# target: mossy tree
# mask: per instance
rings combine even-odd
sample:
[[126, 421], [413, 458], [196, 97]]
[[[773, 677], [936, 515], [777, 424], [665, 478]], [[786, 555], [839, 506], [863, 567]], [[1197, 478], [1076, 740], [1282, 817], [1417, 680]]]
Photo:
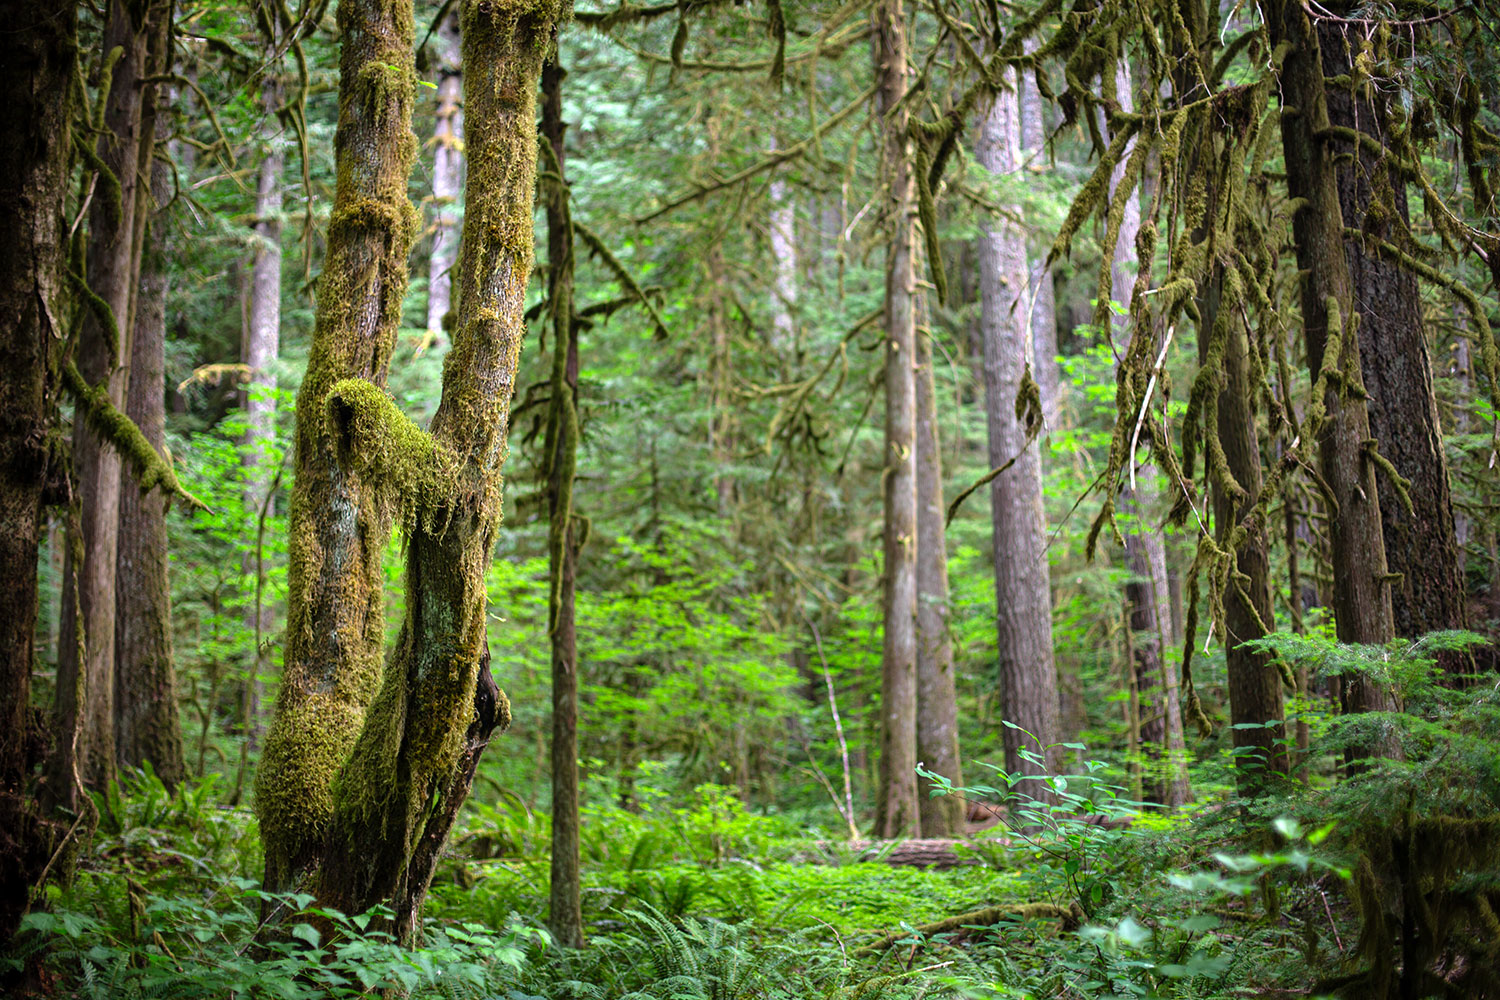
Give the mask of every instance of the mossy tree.
[[[485, 574], [500, 516], [500, 470], [506, 449], [509, 407], [524, 330], [523, 304], [532, 262], [532, 201], [536, 172], [535, 92], [561, 9], [557, 4], [466, 0], [461, 7], [469, 172], [451, 349], [445, 361], [441, 403], [426, 434], [400, 413], [383, 389], [406, 282], [406, 255], [416, 226], [404, 189], [416, 146], [410, 122], [414, 86], [412, 5], [343, 0], [338, 179], [313, 349], [299, 401], [286, 676], [257, 785], [270, 888], [305, 885], [326, 904], [354, 913], [384, 901], [395, 907], [397, 935], [410, 940], [438, 858], [492, 729], [509, 723], [509, 708], [487, 669]], [[406, 535], [406, 619], [381, 670], [381, 551], [398, 514]]]

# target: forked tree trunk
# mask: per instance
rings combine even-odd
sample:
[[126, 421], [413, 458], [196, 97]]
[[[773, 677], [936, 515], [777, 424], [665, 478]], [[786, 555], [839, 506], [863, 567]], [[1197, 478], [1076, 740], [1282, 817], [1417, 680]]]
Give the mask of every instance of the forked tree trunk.
[[[1031, 361], [1025, 233], [1018, 224], [1004, 219], [981, 221], [978, 252], [989, 459], [993, 469], [1015, 462], [990, 483], [996, 604], [1001, 719], [1021, 728], [1003, 730], [1006, 771], [1036, 776], [1042, 767], [1022, 757], [1023, 752], [1040, 755], [1049, 773], [1060, 768], [1058, 691], [1051, 632], [1051, 603], [1039, 451], [1034, 441], [1028, 441], [1029, 420], [1041, 419], [1032, 407], [1017, 415], [1017, 404]], [[982, 111], [976, 147], [976, 161], [993, 175], [1010, 174], [1020, 166], [1020, 125], [1013, 71], [1007, 71], [1008, 79]], [[1038, 799], [1050, 799], [1050, 787], [1031, 781], [1020, 789]]]
[[[296, 817], [295, 832], [322, 833], [307, 852], [272, 859], [268, 841], [268, 873], [284, 878], [310, 856], [319, 863], [311, 883], [321, 904], [354, 914], [384, 901], [394, 906], [397, 938], [410, 941], [437, 862], [492, 730], [509, 723], [509, 705], [490, 676], [486, 643], [486, 574], [501, 511], [500, 475], [509, 424], [509, 408], [524, 331], [524, 295], [532, 264], [532, 204], [536, 170], [535, 94], [545, 53], [560, 14], [556, 5], [465, 0], [462, 10], [469, 167], [456, 315], [440, 403], [427, 434], [410, 422], [376, 383], [346, 376], [312, 400], [326, 452], [325, 483], [358, 481], [388, 517], [400, 508], [407, 533], [406, 616], [368, 709], [353, 746], [326, 777], [329, 808], [322, 830], [309, 828], [274, 771], [261, 782], [261, 812], [278, 820]], [[410, 135], [412, 16], [411, 5], [345, 0], [340, 17], [348, 26], [342, 74], [341, 152], [362, 151], [389, 212], [361, 207], [356, 233], [374, 235], [373, 221], [404, 222], [373, 260], [383, 260], [378, 332], [387, 351], [398, 316], [414, 213], [403, 192], [416, 140]], [[371, 272], [346, 256], [325, 272], [324, 298]], [[326, 747], [334, 720], [304, 717], [303, 749]], [[314, 359], [325, 342], [359, 342], [345, 325], [331, 323], [315, 332]], [[379, 578], [359, 602], [378, 603]], [[378, 142], [382, 137], [397, 142], [394, 157]], [[327, 673], [341, 664], [332, 658], [316, 665]], [[281, 852], [289, 845], [282, 826], [276, 844]], [[340, 204], [359, 194], [339, 189]], [[326, 569], [317, 581], [321, 590], [331, 575]], [[326, 526], [297, 524], [293, 532]]]
[[[81, 505], [81, 553], [71, 545], [65, 560], [56, 724], [62, 751], [54, 757], [49, 788], [61, 804], [71, 808], [78, 802], [74, 772], [91, 787], [102, 787], [114, 774], [115, 581], [119, 515], [120, 456], [88, 420], [74, 421], [72, 464], [76, 495]], [[115, 62], [96, 151], [108, 172], [98, 177], [90, 206], [86, 280], [91, 291], [107, 306], [112, 317], [106, 322], [96, 310], [85, 310], [76, 350], [77, 368], [88, 385], [106, 388], [110, 402], [119, 408], [124, 398], [138, 251], [137, 240], [142, 148], [151, 148], [143, 109], [150, 87], [142, 81], [151, 74], [152, 31], [170, 17], [169, 3], [132, 4], [122, 0], [110, 0], [104, 32], [104, 50], [122, 52]]]
[[[942, 470], [931, 333], [917, 331], [915, 372], [917, 513], [917, 713], [916, 730], [917, 758], [927, 769], [948, 779], [956, 786], [962, 786], [954, 660], [949, 623], [949, 593]], [[932, 796], [926, 778], [917, 783], [922, 836], [946, 837], [963, 831], [965, 805], [960, 795]]]
[[452, 273], [458, 251], [459, 196], [462, 192], [463, 152], [462, 58], [458, 8], [456, 4], [439, 26], [437, 34], [438, 69], [436, 125], [434, 134], [433, 193], [434, 236], [429, 265], [427, 335], [429, 342], [442, 337], [444, 319], [451, 310]]
[[573, 321], [574, 281], [573, 239], [565, 181], [565, 124], [562, 118], [562, 82], [567, 74], [553, 57], [543, 69], [542, 131], [551, 149], [560, 180], [553, 185], [547, 204], [549, 276], [554, 354], [546, 441], [549, 532], [549, 633], [551, 641], [552, 700], [551, 778], [552, 820], [549, 928], [558, 944], [575, 949], [584, 945], [581, 909], [581, 880], [577, 714], [578, 704], [575, 597], [579, 545], [572, 507], [578, 436], [577, 392], [579, 369], [578, 330]]
[[[1358, 337], [1370, 427], [1380, 451], [1409, 482], [1410, 512], [1389, 482], [1381, 482], [1380, 508], [1387, 567], [1394, 577], [1391, 595], [1395, 635], [1414, 638], [1431, 631], [1465, 627], [1465, 597], [1449, 482], [1419, 287], [1414, 275], [1359, 238], [1347, 238], [1344, 244], [1355, 304], [1360, 315]], [[1358, 232], [1373, 240], [1398, 241], [1408, 214], [1405, 176], [1364, 149], [1338, 140], [1336, 171], [1339, 203], [1346, 233]], [[1385, 145], [1381, 111], [1370, 101], [1352, 96], [1348, 89], [1335, 86], [1326, 90], [1329, 124], [1358, 131]], [[1318, 27], [1324, 75], [1330, 77], [1350, 74], [1356, 38], [1348, 37], [1340, 26], [1324, 21]], [[1446, 665], [1459, 670], [1467, 657], [1445, 657]]]
[[[166, 517], [167, 499], [161, 491], [142, 491], [139, 474], [129, 466], [122, 468], [117, 566], [115, 677], [115, 733], [118, 764], [137, 768], [148, 762], [169, 790], [186, 777], [173, 662]], [[142, 209], [150, 212], [138, 286], [125, 413], [159, 453], [165, 446], [165, 352], [167, 280], [164, 265], [167, 222], [165, 207], [171, 196], [169, 166], [158, 161], [151, 168], [151, 197], [142, 200]]]
[[886, 194], [885, 216], [891, 233], [886, 260], [885, 291], [886, 352], [885, 357], [885, 424], [883, 621], [881, 723], [881, 743], [875, 829], [882, 839], [920, 834], [916, 779], [916, 580], [917, 508], [915, 484], [915, 335], [913, 250], [915, 194], [907, 132], [906, 24], [901, 0], [882, 0], [875, 9], [875, 69], [879, 85], [877, 105], [880, 117], [882, 187]]
[[13, 117], [9, 138], [0, 152], [0, 245], [7, 249], [0, 259], [0, 348], [0, 576], [6, 583], [0, 591], [0, 948], [8, 943], [29, 900], [29, 890], [50, 854], [33, 798], [32, 771], [45, 749], [33, 738], [41, 734], [29, 703], [39, 599], [38, 560], [49, 481], [66, 475], [48, 438], [56, 420], [57, 350], [63, 339], [62, 275], [74, 76], [77, 57], [75, 4], [40, 0], [2, 0], [0, 18], [4, 24], [33, 26], [9, 38], [0, 68], [0, 99]]
[[[1280, 116], [1289, 195], [1300, 206], [1292, 221], [1298, 268], [1306, 275], [1300, 283], [1303, 330], [1308, 369], [1315, 384], [1324, 371], [1326, 390], [1312, 404], [1324, 410], [1317, 432], [1322, 477], [1329, 489], [1333, 587], [1332, 602], [1339, 641], [1376, 644], [1388, 641], [1394, 633], [1376, 469], [1364, 452], [1370, 433], [1358, 345], [1354, 292], [1346, 258], [1334, 150], [1322, 137], [1329, 125], [1317, 31], [1304, 7], [1288, 0], [1277, 0], [1264, 10], [1272, 45], [1286, 48], [1278, 80], [1287, 110]], [[1352, 712], [1382, 710], [1390, 704], [1386, 690], [1361, 676], [1351, 676], [1344, 687], [1345, 710]]]
[[397, 501], [379, 477], [341, 463], [325, 404], [336, 381], [356, 377], [378, 387], [386, 381], [407, 282], [407, 257], [416, 229], [416, 213], [405, 192], [417, 144], [410, 125], [414, 86], [412, 9], [408, 1], [340, 0], [337, 17], [344, 28], [340, 61], [340, 112], [335, 146], [338, 183], [328, 228], [324, 270], [319, 284], [312, 349], [296, 402], [295, 477], [290, 509], [288, 606], [281, 687], [256, 779], [256, 801], [266, 858], [264, 886], [278, 892], [302, 883], [321, 858], [334, 803], [333, 780], [349, 755], [380, 682], [385, 627], [382, 559], [390, 534]]

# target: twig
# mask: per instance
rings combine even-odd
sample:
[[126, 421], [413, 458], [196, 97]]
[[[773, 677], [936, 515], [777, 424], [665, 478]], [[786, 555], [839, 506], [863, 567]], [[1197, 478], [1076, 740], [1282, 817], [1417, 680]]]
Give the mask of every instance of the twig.
[[1140, 432], [1153, 392], [1164, 363], [1165, 356], [1172, 340], [1176, 327], [1169, 324], [1165, 338], [1149, 379], [1139, 413], [1133, 430], [1129, 454], [1129, 475], [1132, 494], [1136, 491], [1135, 457]]
[[808, 625], [815, 640], [815, 645], [821, 664], [842, 761], [845, 802], [844, 814], [851, 839], [858, 839], [858, 829], [855, 822], [852, 801], [852, 785], [848, 750], [836, 702], [835, 691], [827, 661], [822, 646], [820, 634], [814, 622], [804, 615], [804, 619]]

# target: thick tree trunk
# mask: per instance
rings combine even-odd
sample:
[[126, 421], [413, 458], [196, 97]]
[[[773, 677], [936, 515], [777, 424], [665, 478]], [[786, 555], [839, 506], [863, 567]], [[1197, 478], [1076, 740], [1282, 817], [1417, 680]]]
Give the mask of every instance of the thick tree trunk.
[[263, 601], [264, 565], [260, 535], [277, 472], [270, 462], [270, 446], [274, 441], [281, 296], [282, 181], [284, 158], [280, 145], [280, 127], [273, 114], [282, 101], [279, 81], [269, 74], [262, 86], [262, 111], [266, 116], [262, 158], [259, 166], [255, 209], [251, 294], [246, 339], [242, 354], [248, 373], [244, 399], [246, 426], [241, 453], [245, 485], [244, 497], [246, 549], [242, 568], [255, 590], [245, 609], [244, 621], [255, 642], [243, 691], [241, 707], [248, 751], [259, 741], [262, 679], [272, 669], [265, 645], [272, 626], [272, 613]]
[[442, 338], [444, 318], [451, 310], [452, 272], [458, 251], [459, 196], [462, 192], [463, 152], [462, 58], [458, 8], [457, 4], [443, 20], [437, 34], [438, 74], [436, 123], [434, 137], [433, 192], [434, 234], [429, 266], [427, 336], [430, 342]]
[[405, 192], [417, 144], [410, 125], [414, 83], [411, 3], [340, 0], [337, 19], [343, 28], [340, 70], [340, 113], [335, 142], [338, 183], [328, 229], [325, 263], [319, 286], [312, 349], [296, 405], [295, 472], [290, 514], [288, 607], [281, 687], [256, 780], [256, 803], [266, 855], [265, 888], [279, 892], [299, 883], [320, 858], [333, 806], [332, 781], [349, 754], [380, 682], [385, 625], [382, 558], [391, 532], [395, 501], [378, 478], [338, 461], [340, 447], [324, 411], [331, 389], [340, 379], [359, 378], [378, 386], [386, 380], [407, 282], [407, 256], [416, 228], [416, 213]]
[[916, 581], [917, 505], [915, 483], [915, 333], [913, 260], [915, 189], [910, 163], [906, 104], [906, 25], [901, 0], [881, 0], [875, 11], [875, 68], [879, 83], [878, 105], [882, 140], [881, 170], [887, 199], [885, 215], [892, 232], [886, 260], [885, 294], [886, 326], [883, 623], [881, 725], [881, 752], [877, 790], [876, 835], [885, 839], [920, 834], [916, 779]]
[[[1315, 28], [1303, 7], [1288, 0], [1276, 0], [1264, 12], [1273, 47], [1286, 46], [1278, 81], [1286, 107], [1280, 119], [1289, 194], [1300, 207], [1292, 219], [1298, 269], [1302, 270], [1301, 303], [1307, 365], [1315, 384], [1323, 373], [1327, 389], [1312, 404], [1324, 410], [1317, 430], [1322, 477], [1329, 490], [1333, 585], [1332, 602], [1340, 641], [1379, 644], [1393, 637], [1393, 624], [1375, 466], [1364, 453], [1370, 433], [1357, 338], [1354, 291], [1347, 264], [1333, 150], [1320, 136], [1329, 126], [1320, 53]], [[1385, 709], [1390, 703], [1385, 690], [1361, 677], [1350, 677], [1345, 689], [1345, 709], [1354, 712]]]
[[[546, 446], [549, 535], [549, 632], [551, 640], [552, 700], [551, 770], [552, 822], [549, 929], [560, 946], [578, 948], [584, 944], [581, 908], [581, 881], [577, 715], [578, 705], [575, 598], [578, 548], [572, 505], [578, 436], [577, 392], [579, 369], [578, 330], [573, 321], [574, 263], [568, 196], [562, 183], [555, 184], [547, 204], [549, 275], [554, 355]], [[543, 68], [542, 132], [552, 151], [558, 176], [565, 179], [565, 124], [562, 118], [562, 82], [567, 74], [553, 58]]]
[[[1032, 411], [1017, 416], [1017, 400], [1032, 360], [1027, 314], [1027, 262], [1025, 233], [1013, 221], [981, 221], [978, 250], [989, 458], [993, 469], [1013, 460], [1014, 464], [993, 481], [990, 488], [997, 611], [1001, 718], [1026, 731], [1004, 728], [1005, 769], [1012, 773], [1037, 774], [1038, 766], [1023, 759], [1022, 751], [1042, 755], [1050, 772], [1060, 768], [1058, 691], [1051, 632], [1051, 606], [1039, 450], [1029, 438], [1026, 420], [1038, 418]], [[1013, 72], [1007, 71], [1008, 80], [982, 112], [975, 156], [980, 165], [995, 175], [1011, 173], [1020, 166], [1018, 111]], [[1050, 789], [1032, 782], [1021, 789], [1040, 799], [1050, 797]]]
[[[154, 136], [147, 134], [151, 119], [142, 112], [155, 87], [144, 82], [152, 74], [151, 51], [165, 52], [165, 42], [154, 46], [152, 36], [170, 23], [170, 3], [131, 4], [124, 0], [110, 0], [104, 32], [104, 51], [121, 50], [114, 66], [96, 153], [109, 173], [99, 175], [90, 207], [86, 278], [89, 288], [111, 312], [113, 329], [93, 310], [86, 310], [76, 349], [77, 368], [88, 385], [102, 387], [116, 408], [124, 402], [138, 263], [142, 164], [148, 162]], [[88, 420], [74, 420], [72, 463], [76, 494], [81, 507], [82, 553], [70, 546], [65, 563], [56, 727], [63, 751], [55, 756], [49, 788], [67, 808], [76, 806], [75, 770], [88, 786], [103, 787], [114, 775], [115, 582], [119, 516], [121, 457]]]
[[[173, 663], [166, 516], [167, 498], [160, 490], [143, 491], [136, 470], [122, 467], [116, 578], [115, 729], [117, 760], [121, 766], [139, 767], [148, 762], [169, 790], [186, 777]], [[152, 213], [143, 249], [130, 354], [130, 377], [124, 411], [158, 453], [165, 447], [165, 358], [167, 281], [164, 266], [166, 207], [171, 197], [169, 167], [158, 160], [151, 167], [151, 197], [143, 200], [141, 208]]]
[[[916, 338], [915, 402], [916, 406], [917, 573], [916, 660], [918, 711], [916, 725], [917, 756], [927, 769], [962, 787], [955, 669], [949, 622], [949, 594], [941, 454], [938, 428], [931, 334], [919, 331]], [[928, 780], [918, 781], [921, 830], [924, 837], [946, 837], [963, 831], [964, 818], [963, 799], [956, 795], [932, 797]]]
[[[363, 729], [334, 786], [334, 807], [318, 884], [320, 901], [352, 913], [387, 899], [399, 900], [398, 933], [409, 938], [439, 856], [437, 851], [413, 851], [413, 843], [441, 845], [454, 821], [492, 727], [509, 725], [509, 705], [490, 677], [486, 644], [486, 577], [501, 512], [500, 472], [508, 438], [509, 410], [524, 332], [525, 293], [532, 266], [532, 211], [536, 169], [536, 94], [543, 60], [561, 12], [557, 4], [465, 0], [462, 10], [469, 169], [456, 313], [441, 400], [428, 435], [419, 431], [378, 387], [354, 380], [334, 387], [327, 409], [344, 469], [364, 469], [394, 497], [408, 498], [407, 615]], [[410, 32], [409, 6], [402, 19]]]
[[14, 118], [8, 139], [0, 152], [0, 245], [7, 249], [0, 262], [0, 366], [0, 577], [7, 582], [0, 594], [0, 947], [9, 941], [29, 900], [29, 889], [45, 863], [48, 849], [39, 833], [32, 788], [32, 774], [44, 751], [41, 728], [29, 704], [38, 606], [38, 554], [44, 526], [43, 507], [49, 480], [64, 474], [48, 439], [56, 417], [56, 353], [65, 331], [60, 328], [63, 256], [74, 72], [77, 58], [75, 5], [39, 0], [2, 0], [0, 18], [5, 24], [28, 26], [8, 40], [0, 69], [0, 99]]
[[[1387, 567], [1395, 578], [1391, 595], [1395, 635], [1414, 638], [1431, 631], [1465, 626], [1464, 591], [1448, 475], [1417, 277], [1356, 238], [1344, 242], [1355, 308], [1359, 314], [1358, 341], [1370, 428], [1381, 452], [1409, 482], [1410, 512], [1389, 482], [1381, 482], [1380, 508]], [[1353, 229], [1373, 239], [1397, 242], [1408, 214], [1405, 179], [1363, 148], [1335, 142], [1338, 197], [1346, 234]], [[1360, 131], [1383, 144], [1382, 117], [1370, 101], [1354, 98], [1348, 90], [1337, 86], [1326, 89], [1329, 125]], [[1330, 21], [1318, 26], [1324, 77], [1347, 75], [1352, 65], [1351, 39]]]

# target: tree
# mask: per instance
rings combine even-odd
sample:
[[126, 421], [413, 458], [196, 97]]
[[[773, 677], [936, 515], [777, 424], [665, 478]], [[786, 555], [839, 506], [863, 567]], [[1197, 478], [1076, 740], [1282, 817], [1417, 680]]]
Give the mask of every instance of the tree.
[[[1339, 206], [1345, 230], [1344, 248], [1358, 321], [1357, 334], [1370, 428], [1380, 453], [1404, 480], [1380, 491], [1380, 507], [1384, 546], [1391, 583], [1394, 634], [1414, 638], [1436, 630], [1459, 628], [1465, 625], [1464, 592], [1449, 483], [1419, 287], [1414, 273], [1378, 250], [1379, 245], [1406, 241], [1410, 234], [1405, 176], [1401, 169], [1368, 147], [1381, 149], [1391, 116], [1387, 105], [1393, 99], [1372, 86], [1352, 83], [1324, 87], [1332, 143], [1336, 147], [1335, 172]], [[1373, 25], [1363, 29], [1332, 17], [1321, 17], [1316, 24], [1324, 79], [1350, 79], [1357, 46], [1372, 46]]]
[[879, 837], [892, 838], [920, 832], [916, 780], [916, 719], [917, 507], [915, 477], [915, 276], [912, 259], [915, 191], [909, 152], [906, 69], [907, 49], [905, 17], [900, 0], [881, 0], [874, 11], [882, 188], [886, 193], [885, 213], [890, 235], [886, 258], [885, 293], [885, 436], [881, 722], [881, 746], [875, 829]]
[[[167, 56], [171, 14], [170, 0], [110, 0], [104, 31], [104, 52], [121, 51], [114, 62], [95, 153], [98, 197], [89, 200], [86, 281], [89, 297], [76, 347], [77, 370], [86, 386], [104, 388], [104, 402], [116, 410], [123, 403], [128, 373], [128, 351], [147, 197], [138, 179], [149, 176], [154, 139], [154, 115], [145, 115]], [[120, 456], [93, 420], [74, 420], [72, 468], [81, 509], [81, 545], [69, 545], [65, 566], [62, 608], [62, 636], [82, 636], [85, 642], [63, 641], [59, 653], [56, 731], [61, 735], [62, 752], [54, 757], [50, 789], [66, 806], [76, 804], [75, 766], [88, 786], [103, 787], [114, 774], [115, 579], [119, 522]]]
[[[121, 469], [115, 612], [115, 734], [117, 763], [137, 768], [148, 762], [168, 789], [186, 777], [173, 660], [166, 515], [168, 498], [159, 491], [144, 491], [134, 468]], [[159, 452], [165, 448], [165, 358], [167, 281], [164, 264], [168, 207], [171, 197], [170, 166], [143, 155], [152, 164], [150, 197], [143, 199], [141, 209], [150, 213], [143, 250], [130, 350], [130, 379], [123, 412], [140, 430], [150, 447]], [[147, 111], [154, 118], [160, 111], [154, 107]]]
[[[982, 221], [978, 252], [989, 460], [997, 471], [990, 488], [997, 625], [997, 649], [1002, 720], [1021, 728], [1004, 730], [1005, 766], [1010, 773], [1033, 773], [1036, 768], [1021, 756], [1022, 751], [1043, 754], [1049, 772], [1059, 767], [1059, 704], [1051, 634], [1051, 600], [1042, 503], [1040, 456], [1034, 444], [1043, 413], [1033, 377], [1025, 235], [1013, 220]], [[1008, 175], [1020, 167], [1020, 125], [1013, 70], [1007, 70], [1005, 82], [981, 108], [975, 155], [979, 164], [995, 176]], [[1040, 799], [1049, 793], [1044, 786], [1026, 789]]]
[[[442, 848], [492, 730], [509, 724], [509, 706], [488, 672], [485, 575], [500, 515], [500, 471], [524, 323], [524, 294], [532, 263], [531, 209], [536, 166], [535, 95], [544, 56], [561, 12], [555, 4], [466, 0], [461, 10], [469, 166], [457, 309], [439, 407], [426, 434], [400, 413], [382, 387], [394, 342], [416, 217], [404, 191], [417, 144], [409, 126], [415, 81], [411, 5], [341, 0], [340, 19], [345, 25], [340, 77], [339, 177], [308, 373], [300, 390], [286, 675], [256, 786], [266, 846], [268, 888], [309, 884], [324, 904], [355, 913], [384, 900], [394, 906], [397, 936], [410, 940]], [[398, 512], [406, 534], [406, 617], [382, 672], [380, 553]]]
[[434, 151], [432, 189], [434, 234], [429, 266], [427, 324], [427, 340], [432, 343], [442, 336], [444, 321], [451, 309], [452, 272], [457, 256], [457, 201], [462, 190], [463, 154], [462, 60], [458, 9], [456, 3], [441, 21], [437, 31], [437, 112], [433, 139]]
[[[922, 329], [916, 333], [915, 416], [917, 532], [916, 684], [917, 690], [916, 751], [919, 761], [930, 771], [947, 778], [953, 785], [962, 787], [955, 669], [949, 621], [949, 589], [943, 495], [943, 479], [931, 333]], [[924, 837], [947, 837], [963, 832], [964, 812], [962, 799], [955, 795], [931, 796], [929, 782], [924, 779], [918, 785], [921, 830]]]
[[9, 41], [0, 69], [0, 98], [15, 117], [9, 141], [0, 148], [0, 199], [8, 208], [0, 216], [0, 236], [8, 250], [0, 259], [0, 320], [8, 334], [0, 339], [0, 571], [7, 583], [0, 598], [0, 942], [8, 942], [29, 902], [30, 889], [52, 851], [34, 797], [33, 772], [45, 750], [30, 698], [39, 597], [38, 560], [45, 504], [61, 499], [64, 470], [55, 440], [59, 375], [67, 195], [77, 50], [77, 13], [75, 4], [6, 0], [0, 6], [4, 24], [28, 26]]
[[554, 174], [547, 202], [548, 250], [548, 287], [554, 355], [551, 374], [545, 452], [549, 569], [548, 631], [551, 643], [552, 703], [551, 775], [552, 807], [549, 929], [560, 945], [577, 948], [584, 944], [581, 903], [578, 747], [578, 669], [575, 595], [580, 539], [579, 521], [573, 515], [573, 494], [579, 434], [577, 399], [579, 368], [578, 328], [574, 314], [574, 247], [565, 166], [562, 84], [566, 74], [555, 55], [543, 68], [542, 129]]

